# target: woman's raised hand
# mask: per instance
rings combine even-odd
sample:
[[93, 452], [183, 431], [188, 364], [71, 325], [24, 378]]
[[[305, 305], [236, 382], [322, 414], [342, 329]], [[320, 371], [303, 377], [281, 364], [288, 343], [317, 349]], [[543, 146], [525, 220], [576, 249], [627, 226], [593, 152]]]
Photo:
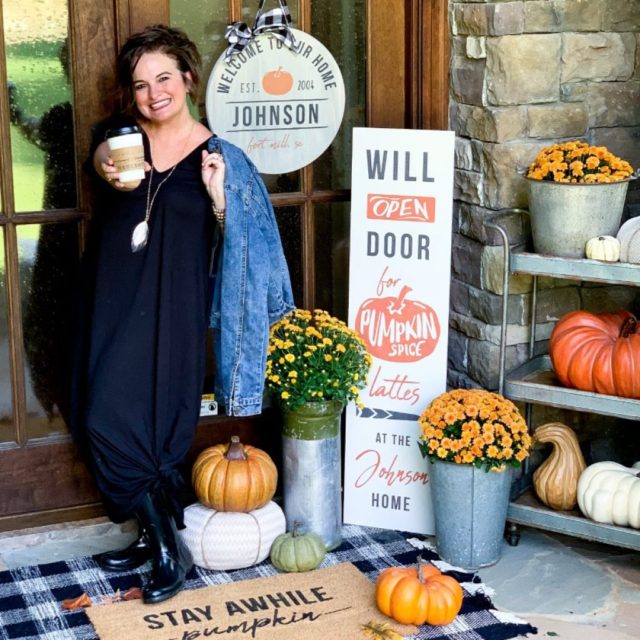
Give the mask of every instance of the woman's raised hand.
[[202, 160], [201, 173], [203, 182], [211, 199], [215, 207], [221, 209], [225, 208], [224, 179], [226, 170], [225, 161], [221, 154], [214, 152], [213, 154], [203, 149], [202, 154]]

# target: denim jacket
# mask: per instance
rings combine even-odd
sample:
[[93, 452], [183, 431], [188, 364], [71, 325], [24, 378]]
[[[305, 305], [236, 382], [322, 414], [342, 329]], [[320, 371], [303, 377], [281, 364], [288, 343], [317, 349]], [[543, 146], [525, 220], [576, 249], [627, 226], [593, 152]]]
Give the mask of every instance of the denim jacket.
[[226, 210], [224, 232], [214, 255], [213, 292], [210, 320], [214, 335], [216, 373], [216, 396], [224, 403], [227, 415], [246, 416], [258, 414], [262, 408], [267, 351], [270, 325], [294, 308], [290, 279], [273, 210], [267, 190], [255, 166], [243, 151], [231, 143], [214, 135], [208, 142], [208, 149], [222, 154], [226, 164], [225, 185]]

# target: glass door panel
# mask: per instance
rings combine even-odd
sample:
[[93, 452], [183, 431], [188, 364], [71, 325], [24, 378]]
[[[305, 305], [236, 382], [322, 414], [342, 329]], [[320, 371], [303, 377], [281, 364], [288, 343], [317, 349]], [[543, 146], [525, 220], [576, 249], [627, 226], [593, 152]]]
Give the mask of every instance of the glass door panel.
[[224, 37], [225, 28], [230, 22], [227, 2], [221, 2], [197, 0], [170, 0], [170, 22], [171, 26], [183, 29], [198, 47], [202, 57], [202, 70], [201, 87], [199, 98], [200, 115], [204, 117], [204, 102], [207, 80], [215, 63], [227, 46], [227, 42]]
[[[252, 28], [254, 20], [259, 4], [259, 0], [242, 0], [242, 21], [246, 22]], [[299, 28], [299, 24], [300, 4], [305, 0], [288, 0], [287, 4], [292, 20], [292, 26], [295, 28]], [[279, 6], [278, 0], [266, 0], [264, 4], [264, 10], [267, 11]], [[329, 1], [327, 4], [331, 4]]]
[[302, 228], [302, 213], [300, 207], [277, 207], [275, 213], [285, 256], [289, 269], [294, 297], [294, 301], [297, 306], [302, 306], [304, 285], [304, 274]]
[[2, 0], [4, 25], [5, 55], [9, 91], [15, 208], [17, 212], [38, 211], [44, 209], [74, 208], [77, 202], [73, 126], [73, 112], [71, 92], [68, 38], [68, 12], [66, 0], [49, 0], [45, 3], [25, 3], [18, 0]]
[[4, 229], [0, 226], [0, 348], [0, 444], [16, 442], [17, 438], [13, 416], [13, 406], [11, 373], [8, 316], [6, 278], [6, 264], [4, 246]]
[[72, 309], [74, 305], [72, 284], [77, 278], [79, 234], [77, 222], [44, 224], [20, 225], [17, 231], [23, 325], [22, 329], [25, 353], [26, 428], [28, 439], [66, 432], [63, 416], [68, 414], [67, 395], [73, 321]]
[[312, 2], [311, 19], [311, 33], [327, 47], [334, 57], [342, 72], [346, 97], [344, 118], [338, 134], [327, 151], [314, 164], [314, 186], [316, 190], [350, 189], [351, 173], [351, 144], [353, 127], [365, 126], [366, 73], [366, 5], [364, 0], [354, 0], [339, 2]]
[[317, 246], [323, 249], [316, 251], [315, 283], [316, 295], [316, 306], [327, 310], [332, 314], [346, 322], [348, 318], [349, 253], [350, 215], [350, 202], [316, 205], [316, 214], [314, 218], [314, 231]]

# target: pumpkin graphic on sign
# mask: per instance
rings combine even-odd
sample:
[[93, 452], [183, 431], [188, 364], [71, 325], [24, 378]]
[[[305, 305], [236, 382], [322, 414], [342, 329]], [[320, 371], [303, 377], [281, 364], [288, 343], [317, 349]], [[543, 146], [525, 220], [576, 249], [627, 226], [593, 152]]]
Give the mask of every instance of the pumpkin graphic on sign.
[[412, 287], [404, 286], [397, 297], [372, 298], [365, 300], [358, 310], [354, 328], [361, 334], [373, 356], [390, 362], [416, 362], [430, 355], [434, 350], [441, 334], [440, 324], [436, 312], [428, 305], [416, 300], [407, 299], [407, 295]]
[[292, 75], [280, 66], [277, 70], [270, 71], [264, 74], [262, 78], [262, 86], [265, 92], [271, 95], [283, 95], [289, 92], [293, 88], [294, 79]]

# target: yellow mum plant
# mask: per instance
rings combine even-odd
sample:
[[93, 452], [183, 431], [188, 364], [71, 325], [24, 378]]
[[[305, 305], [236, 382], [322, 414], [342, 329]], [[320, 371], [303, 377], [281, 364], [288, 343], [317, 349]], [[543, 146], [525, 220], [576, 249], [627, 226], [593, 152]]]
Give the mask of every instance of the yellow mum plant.
[[433, 461], [439, 460], [462, 464], [469, 464], [489, 470], [502, 468], [506, 465], [518, 467], [529, 454], [531, 442], [526, 423], [515, 404], [499, 394], [480, 389], [456, 389], [441, 394], [430, 403], [419, 418], [421, 433], [418, 444], [423, 455]]
[[621, 181], [630, 177], [633, 173], [633, 169], [630, 164], [609, 152], [605, 146], [592, 146], [582, 141], [572, 141], [551, 145], [541, 150], [527, 172], [526, 177], [537, 180], [542, 180], [566, 183], [608, 183]]
[[267, 389], [274, 393], [286, 407], [293, 409], [305, 403], [332, 400], [345, 404], [352, 399], [359, 403], [359, 392], [367, 383], [367, 376], [372, 359], [361, 336], [342, 321], [319, 309], [312, 311], [296, 309], [272, 326], [267, 353], [266, 383]]

